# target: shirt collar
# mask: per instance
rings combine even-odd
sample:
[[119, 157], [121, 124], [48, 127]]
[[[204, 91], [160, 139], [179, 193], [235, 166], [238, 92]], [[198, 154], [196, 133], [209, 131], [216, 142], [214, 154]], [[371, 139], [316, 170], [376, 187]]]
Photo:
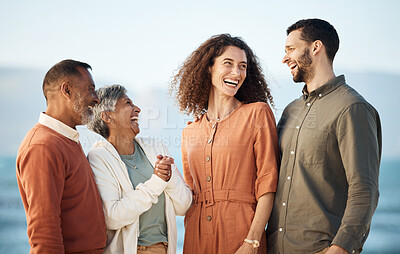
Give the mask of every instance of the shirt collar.
[[340, 76], [334, 78], [329, 81], [320, 87], [316, 89], [310, 93], [308, 93], [307, 89], [307, 85], [304, 86], [302, 91], [304, 99], [307, 100], [310, 96], [311, 98], [317, 96], [320, 98], [321, 98], [328, 94], [343, 84], [345, 84], [345, 79], [344, 75], [340, 75]]
[[64, 136], [72, 140], [77, 143], [79, 143], [79, 132], [58, 120], [45, 114], [43, 111], [40, 115], [39, 119], [39, 123], [46, 126]]

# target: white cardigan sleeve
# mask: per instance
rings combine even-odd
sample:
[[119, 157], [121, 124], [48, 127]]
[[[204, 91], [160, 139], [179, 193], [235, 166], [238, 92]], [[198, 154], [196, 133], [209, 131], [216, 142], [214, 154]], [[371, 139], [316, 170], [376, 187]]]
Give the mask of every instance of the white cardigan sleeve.
[[137, 185], [135, 191], [124, 174], [123, 170], [126, 170], [120, 163], [108, 150], [103, 147], [99, 147], [93, 149], [88, 155], [88, 159], [92, 168], [103, 204], [106, 224], [108, 229], [115, 230], [136, 222], [141, 214], [151, 208], [152, 204], [158, 202], [158, 196], [163, 192], [166, 187], [167, 183], [157, 176], [153, 174], [149, 180], [143, 183]]
[[[193, 196], [189, 186], [186, 183], [178, 170], [176, 165], [174, 163], [172, 166], [172, 175], [164, 192], [168, 194], [173, 204], [176, 215], [180, 216], [184, 216], [190, 207], [192, 203]], [[164, 154], [172, 157], [169, 152], [166, 146], [163, 143]]]

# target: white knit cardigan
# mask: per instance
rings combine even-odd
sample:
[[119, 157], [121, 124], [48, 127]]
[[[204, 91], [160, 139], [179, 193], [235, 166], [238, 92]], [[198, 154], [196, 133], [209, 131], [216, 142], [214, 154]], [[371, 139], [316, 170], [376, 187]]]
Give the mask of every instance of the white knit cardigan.
[[[107, 246], [104, 253], [137, 253], [137, 245], [139, 233], [139, 216], [146, 211], [150, 209], [153, 204], [158, 202], [158, 197], [163, 191], [165, 194], [165, 211], [168, 230], [168, 254], [176, 253], [177, 242], [176, 215], [183, 216], [192, 204], [192, 193], [190, 189], [183, 179], [176, 166], [172, 164], [172, 177], [167, 183], [157, 176], [153, 174], [149, 180], [136, 186], [135, 190], [129, 178], [126, 166], [111, 143], [102, 140], [95, 143], [88, 155], [88, 159], [93, 170], [96, 182], [101, 196], [107, 229]], [[154, 167], [158, 154], [170, 156], [168, 149], [158, 140], [147, 137], [135, 139], [142, 148], [149, 161]]]

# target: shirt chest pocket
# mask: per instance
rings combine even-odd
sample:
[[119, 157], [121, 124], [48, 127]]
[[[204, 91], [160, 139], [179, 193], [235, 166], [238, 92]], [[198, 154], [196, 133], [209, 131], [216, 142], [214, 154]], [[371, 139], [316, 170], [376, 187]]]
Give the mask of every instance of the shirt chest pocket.
[[327, 151], [327, 145], [328, 133], [326, 132], [313, 129], [307, 129], [305, 128], [300, 130], [298, 142], [297, 153], [297, 159], [299, 163], [307, 165], [314, 164], [323, 164], [325, 161], [325, 156]]

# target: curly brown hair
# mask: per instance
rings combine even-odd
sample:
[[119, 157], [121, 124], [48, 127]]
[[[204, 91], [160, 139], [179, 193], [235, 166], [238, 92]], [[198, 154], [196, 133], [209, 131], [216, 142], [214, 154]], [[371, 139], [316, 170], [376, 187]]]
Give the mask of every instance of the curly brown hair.
[[235, 95], [236, 99], [243, 103], [262, 102], [268, 102], [274, 107], [273, 99], [259, 63], [258, 59], [246, 43], [239, 37], [233, 37], [229, 34], [221, 34], [215, 35], [206, 41], [188, 57], [179, 69], [178, 73], [173, 77], [170, 86], [170, 94], [176, 93], [176, 100], [181, 111], [188, 115], [191, 114], [197, 115], [204, 114], [208, 107], [208, 101], [211, 88], [211, 74], [209, 70], [218, 56], [222, 55], [228, 46], [235, 46], [245, 51], [247, 59], [247, 75], [242, 85]]

